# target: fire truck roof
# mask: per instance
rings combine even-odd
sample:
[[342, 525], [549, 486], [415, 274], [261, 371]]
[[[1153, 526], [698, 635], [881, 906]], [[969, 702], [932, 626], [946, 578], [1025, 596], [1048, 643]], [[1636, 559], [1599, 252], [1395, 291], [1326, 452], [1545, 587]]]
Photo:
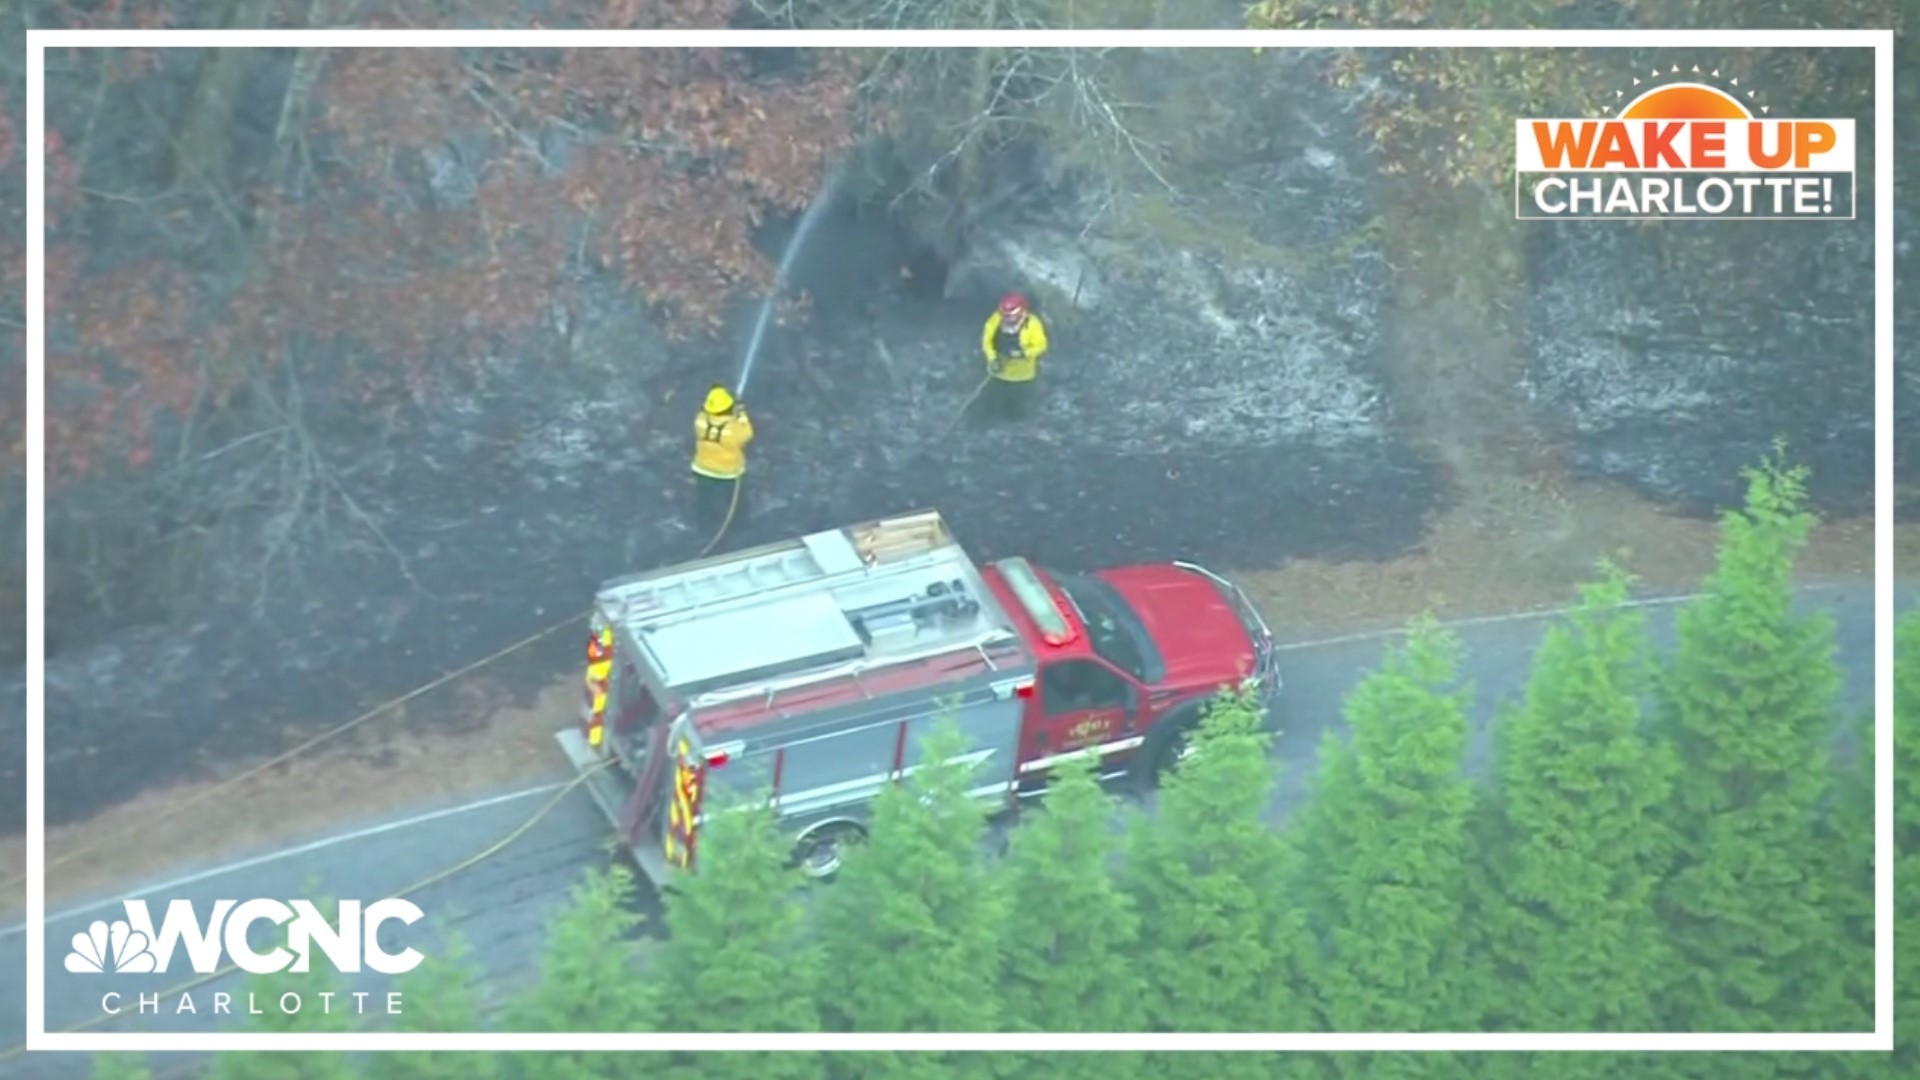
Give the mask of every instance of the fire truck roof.
[[608, 582], [597, 594], [598, 615], [618, 628], [651, 682], [678, 697], [779, 683], [791, 685], [953, 652], [1021, 642], [1018, 632], [938, 513], [926, 511], [832, 530]]

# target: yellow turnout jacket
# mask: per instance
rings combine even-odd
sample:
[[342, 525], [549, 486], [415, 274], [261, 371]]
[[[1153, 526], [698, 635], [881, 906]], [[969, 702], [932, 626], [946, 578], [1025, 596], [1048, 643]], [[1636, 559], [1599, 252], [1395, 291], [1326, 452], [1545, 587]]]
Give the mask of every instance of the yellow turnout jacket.
[[717, 415], [701, 412], [695, 422], [696, 446], [691, 468], [697, 474], [716, 479], [728, 480], [740, 478], [746, 470], [745, 448], [754, 438], [753, 426], [744, 410], [737, 408], [729, 414]]
[[[1018, 350], [1002, 351], [1001, 316], [996, 310], [988, 319], [983, 330], [982, 345], [992, 377], [1011, 382], [1026, 382], [1036, 378], [1038, 361], [1048, 348], [1047, 336], [1040, 319], [1036, 314], [1029, 312], [1018, 334]], [[1001, 361], [1001, 370], [996, 373], [991, 371], [995, 360]]]

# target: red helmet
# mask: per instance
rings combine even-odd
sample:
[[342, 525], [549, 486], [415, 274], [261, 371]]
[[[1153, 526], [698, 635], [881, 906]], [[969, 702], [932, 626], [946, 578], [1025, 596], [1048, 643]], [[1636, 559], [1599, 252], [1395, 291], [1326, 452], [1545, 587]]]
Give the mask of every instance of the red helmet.
[[1028, 305], [1025, 297], [1018, 292], [1005, 295], [1000, 302], [998, 310], [1000, 315], [1005, 319], [1016, 320], [1023, 318], [1027, 312]]

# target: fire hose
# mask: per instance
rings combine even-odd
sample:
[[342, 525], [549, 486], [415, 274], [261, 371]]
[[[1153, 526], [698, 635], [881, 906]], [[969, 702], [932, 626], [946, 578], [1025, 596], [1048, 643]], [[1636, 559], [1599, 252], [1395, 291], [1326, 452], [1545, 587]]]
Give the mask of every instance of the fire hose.
[[[587, 618], [587, 612], [581, 612], [544, 628], [486, 656], [444, 674], [401, 695], [377, 705], [348, 720], [314, 736], [268, 760], [182, 800], [168, 808], [142, 817], [136, 826], [120, 829], [91, 843], [81, 844], [45, 861], [47, 871], [132, 838], [152, 825], [179, 817], [187, 811], [231, 790], [430, 692], [529, 647]], [[741, 495], [741, 481], [736, 478], [727, 513], [717, 533], [700, 552], [700, 558], [708, 554], [725, 535], [737, 513]], [[16, 875], [0, 883], [0, 891], [12, 891], [26, 885], [25, 875]]]
[[[596, 773], [612, 765], [614, 759], [610, 758], [583, 771], [558, 791], [530, 817], [500, 839], [478, 852], [430, 876], [403, 888], [391, 895], [397, 898], [405, 898], [431, 887], [493, 858], [529, 832], [570, 794]], [[216, 971], [158, 992], [161, 997], [171, 997], [186, 993], [238, 971], [238, 965], [230, 964]], [[78, 1033], [100, 1025], [110, 1019], [110, 1014], [104, 1014], [81, 1023], [61, 1028], [51, 1034]], [[0, 1061], [8, 1060], [27, 1052], [24, 1042], [0, 1053]]]
[[716, 533], [696, 557], [703, 558], [710, 553], [725, 535], [735, 517], [740, 501], [743, 481], [741, 477], [735, 477], [732, 482], [732, 493], [726, 514]]
[[[530, 646], [585, 619], [588, 613], [581, 612], [372, 708], [264, 762], [181, 801], [167, 809], [143, 816], [138, 824], [142, 827], [172, 819], [218, 795], [227, 793], [236, 787], [423, 695]], [[45, 866], [48, 870], [133, 837], [142, 828], [130, 827], [116, 831], [92, 843], [82, 844], [46, 861]], [[9, 891], [25, 885], [24, 875], [8, 879], [0, 888]]]
[[[176, 817], [184, 811], [267, 771], [447, 683], [530, 646], [586, 618], [582, 612], [375, 707], [271, 759], [142, 821], [142, 825]], [[530, 831], [581, 784], [613, 763], [611, 758], [581, 773], [557, 792], [522, 824], [488, 847], [428, 877], [403, 888], [393, 895], [403, 898], [426, 889], [493, 858]], [[126, 828], [95, 843], [75, 848], [44, 864], [51, 869], [131, 835], [135, 830]], [[715, 535], [699, 553], [702, 558], [721, 541], [737, 514], [742, 488], [741, 479], [735, 478], [727, 513]], [[238, 971], [237, 965], [228, 965], [219, 970], [159, 992], [166, 997], [185, 993]], [[61, 1034], [82, 1032], [106, 1022], [108, 1013], [57, 1031]], [[9, 1060], [26, 1052], [25, 1043], [0, 1051], [0, 1061]], [[11, 888], [25, 883], [25, 877], [17, 877], [6, 884]]]
[[993, 378], [993, 374], [989, 373], [979, 383], [963, 402], [941, 434], [935, 445], [943, 444], [988, 386]]

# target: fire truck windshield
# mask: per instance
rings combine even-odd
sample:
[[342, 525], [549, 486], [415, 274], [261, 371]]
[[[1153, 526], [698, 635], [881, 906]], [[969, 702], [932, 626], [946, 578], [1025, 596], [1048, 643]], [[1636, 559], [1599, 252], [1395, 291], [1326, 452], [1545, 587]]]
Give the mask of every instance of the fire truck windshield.
[[1051, 576], [1073, 605], [1085, 625], [1090, 645], [1099, 656], [1149, 685], [1159, 682], [1165, 675], [1163, 662], [1144, 623], [1112, 586], [1088, 576], [1050, 572]]

